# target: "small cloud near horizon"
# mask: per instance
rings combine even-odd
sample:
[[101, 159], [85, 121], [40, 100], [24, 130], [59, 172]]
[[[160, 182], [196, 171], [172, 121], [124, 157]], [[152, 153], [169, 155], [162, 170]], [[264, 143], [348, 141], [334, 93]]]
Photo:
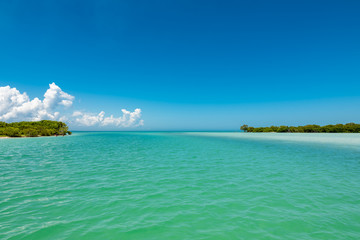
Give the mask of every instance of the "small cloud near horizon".
[[141, 109], [137, 108], [132, 112], [125, 109], [121, 109], [122, 115], [115, 118], [113, 114], [106, 118], [104, 110], [98, 114], [90, 113], [76, 110], [72, 113], [68, 113], [67, 111], [73, 104], [75, 97], [61, 90], [61, 88], [54, 83], [51, 84], [49, 84], [49, 89], [45, 92], [43, 101], [36, 97], [30, 101], [30, 99], [26, 92], [22, 93], [18, 90], [9, 86], [0, 87], [0, 121], [14, 122], [15, 121], [29, 121], [52, 120], [63, 121], [80, 127], [84, 126], [89, 127], [97, 126], [95, 127], [109, 126], [123, 128], [143, 126], [144, 122], [141, 118]]

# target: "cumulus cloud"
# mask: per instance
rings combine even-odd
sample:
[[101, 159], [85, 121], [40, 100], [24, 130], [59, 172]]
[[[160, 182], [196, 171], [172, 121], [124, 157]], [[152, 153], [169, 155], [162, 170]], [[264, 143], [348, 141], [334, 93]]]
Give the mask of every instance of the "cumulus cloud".
[[44, 119], [56, 120], [60, 118], [60, 113], [58, 110], [62, 107], [66, 108], [71, 106], [73, 102], [74, 97], [64, 92], [54, 83], [49, 85], [49, 89], [45, 92], [43, 101], [38, 98], [31, 100], [26, 93], [21, 93], [15, 88], [11, 88], [10, 86], [0, 87], [0, 121], [36, 121]]
[[90, 114], [77, 111], [73, 113], [73, 117], [75, 117], [75, 120], [78, 124], [86, 126], [96, 126], [94, 125], [102, 126], [106, 126], [129, 127], [134, 127], [141, 126], [143, 125], [143, 121], [141, 118], [141, 109], [138, 108], [131, 112], [125, 109], [122, 109], [122, 116], [118, 117], [114, 117], [112, 114], [110, 117], [105, 117], [105, 112], [103, 111], [96, 115], [97, 114]]
[[135, 127], [143, 125], [143, 121], [141, 118], [141, 109], [137, 108], [132, 112], [125, 109], [121, 109], [122, 115], [118, 117], [111, 115], [109, 117], [105, 117], [105, 113], [103, 110], [98, 114], [88, 113], [80, 111], [75, 111], [71, 114], [67, 114], [63, 111], [73, 105], [74, 98], [75, 97], [61, 90], [61, 88], [54, 83], [49, 85], [49, 89], [45, 92], [43, 101], [36, 97], [31, 100], [25, 92], [21, 93], [15, 88], [11, 88], [10, 86], [0, 87], [0, 121], [37, 121], [46, 119], [51, 120], [57, 120], [80, 126], [105, 126], [128, 127]]

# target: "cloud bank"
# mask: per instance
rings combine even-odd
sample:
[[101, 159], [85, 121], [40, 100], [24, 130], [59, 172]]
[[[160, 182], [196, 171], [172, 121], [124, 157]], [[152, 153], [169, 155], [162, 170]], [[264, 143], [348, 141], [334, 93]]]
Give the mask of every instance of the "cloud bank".
[[15, 121], [28, 121], [51, 120], [55, 120], [64, 121], [73, 125], [82, 126], [99, 126], [130, 127], [143, 126], [143, 121], [141, 118], [141, 109], [137, 108], [132, 112], [125, 109], [121, 110], [122, 115], [118, 117], [111, 116], [109, 117], [105, 117], [105, 112], [101, 111], [99, 114], [87, 113], [80, 111], [75, 111], [70, 115], [67, 110], [73, 105], [75, 97], [61, 90], [61, 88], [54, 83], [49, 84], [49, 89], [45, 92], [43, 101], [36, 97], [31, 100], [25, 92], [21, 93], [15, 88], [11, 88], [10, 86], [0, 87], [0, 121], [12, 122]]
[[112, 115], [109, 117], [105, 117], [105, 113], [106, 112], [102, 111], [98, 114], [97, 115], [84, 113], [79, 111], [75, 111], [72, 116], [77, 118], [74, 120], [81, 125], [86, 126], [92, 126], [96, 125], [105, 126], [130, 127], [134, 127], [141, 126], [143, 125], [143, 120], [139, 119], [141, 118], [141, 109], [137, 108], [134, 112], [131, 112], [125, 109], [122, 109], [122, 116], [117, 118]]

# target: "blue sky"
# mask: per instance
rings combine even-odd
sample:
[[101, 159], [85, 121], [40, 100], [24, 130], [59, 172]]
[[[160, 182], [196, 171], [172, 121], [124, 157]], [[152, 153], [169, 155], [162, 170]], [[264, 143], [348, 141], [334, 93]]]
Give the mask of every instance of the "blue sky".
[[[92, 113], [103, 111], [107, 114], [120, 115], [122, 107], [129, 110], [141, 108], [144, 125], [139, 127], [119, 128], [120, 130], [236, 130], [243, 123], [255, 126], [266, 125], [328, 124], [351, 122], [360, 122], [360, 43], [360, 1], [182, 1], [1, 1], [0, 6], [0, 86], [8, 85], [28, 94], [30, 98], [41, 97], [53, 81], [65, 92], [75, 96], [73, 108]], [[80, 127], [74, 125], [73, 129], [118, 129], [117, 127], [105, 126]]]

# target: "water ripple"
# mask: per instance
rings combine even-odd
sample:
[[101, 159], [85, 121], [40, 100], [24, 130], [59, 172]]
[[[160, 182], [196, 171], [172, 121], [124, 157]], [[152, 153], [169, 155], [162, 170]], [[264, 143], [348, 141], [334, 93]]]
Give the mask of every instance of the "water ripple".
[[276, 141], [267, 138], [250, 139], [235, 137], [229, 137], [229, 133], [216, 134], [212, 133], [76, 133], [72, 136], [61, 138], [5, 139], [0, 140], [0, 239], [199, 239], [360, 239], [360, 233], [360, 187], [360, 150], [354, 147], [357, 140], [351, 139], [351, 147], [344, 146], [337, 137], [309, 144], [302, 138], [300, 142], [283, 139]]

